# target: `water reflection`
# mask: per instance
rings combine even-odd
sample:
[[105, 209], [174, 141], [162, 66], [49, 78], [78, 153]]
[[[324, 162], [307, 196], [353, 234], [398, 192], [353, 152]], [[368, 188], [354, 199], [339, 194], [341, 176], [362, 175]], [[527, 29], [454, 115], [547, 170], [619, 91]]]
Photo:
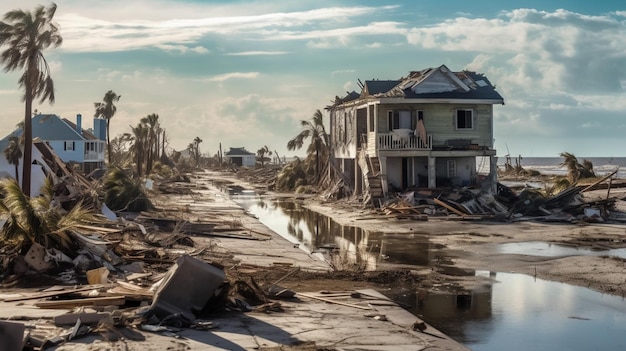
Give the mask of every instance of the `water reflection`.
[[377, 232], [372, 232], [353, 226], [343, 226], [326, 216], [313, 211], [306, 210], [300, 202], [289, 200], [271, 200], [248, 197], [235, 196], [234, 199], [249, 213], [257, 217], [264, 224], [282, 236], [295, 243], [299, 243], [301, 248], [309, 252], [318, 254], [338, 268], [357, 268], [369, 270], [374, 270], [401, 265], [411, 265], [430, 266], [434, 260], [439, 259], [437, 251], [440, 247], [430, 242], [426, 236], [411, 234], [385, 234]]
[[606, 295], [588, 289], [555, 282], [546, 281], [519, 274], [476, 272], [484, 278], [486, 283], [470, 291], [450, 288], [390, 292], [391, 297], [410, 306], [410, 310], [434, 326], [475, 351], [508, 350], [626, 350], [626, 304], [623, 298]]

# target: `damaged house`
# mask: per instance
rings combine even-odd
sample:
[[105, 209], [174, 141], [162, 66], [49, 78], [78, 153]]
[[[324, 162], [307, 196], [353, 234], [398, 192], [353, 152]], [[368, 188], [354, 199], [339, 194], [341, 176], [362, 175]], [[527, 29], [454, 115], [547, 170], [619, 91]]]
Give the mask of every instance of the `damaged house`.
[[336, 167], [354, 185], [354, 193], [369, 196], [373, 199], [386, 196], [389, 192], [413, 188], [433, 188], [447, 186], [466, 186], [476, 184], [479, 178], [476, 170], [477, 156], [489, 159], [489, 187], [494, 193], [496, 185], [496, 152], [493, 148], [493, 105], [504, 104], [504, 99], [484, 75], [468, 71], [454, 72], [444, 65], [438, 67], [411, 72], [408, 77], [397, 80], [370, 80], [360, 83], [362, 90], [360, 94], [353, 92], [342, 98], [337, 97], [335, 103], [327, 108], [330, 113], [331, 156]]

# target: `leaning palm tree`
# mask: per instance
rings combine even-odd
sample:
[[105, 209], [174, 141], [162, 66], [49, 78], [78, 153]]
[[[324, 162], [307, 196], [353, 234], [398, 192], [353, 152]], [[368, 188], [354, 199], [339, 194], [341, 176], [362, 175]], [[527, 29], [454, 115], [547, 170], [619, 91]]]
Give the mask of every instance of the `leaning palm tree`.
[[47, 7], [37, 6], [33, 12], [21, 10], [14, 10], [7, 12], [4, 16], [4, 21], [0, 21], [0, 47], [6, 46], [0, 57], [0, 61], [4, 66], [5, 71], [24, 70], [18, 82], [20, 87], [24, 89], [23, 101], [25, 102], [24, 129], [24, 154], [22, 188], [27, 196], [30, 196], [32, 147], [32, 104], [34, 99], [39, 98], [41, 103], [48, 101], [52, 104], [55, 100], [53, 80], [50, 75], [50, 68], [43, 54], [44, 50], [51, 46], [58, 47], [62, 42], [62, 38], [59, 33], [58, 27], [52, 20], [56, 11], [57, 5], [53, 3]]
[[110, 90], [104, 95], [103, 102], [98, 102], [94, 103], [95, 111], [94, 117], [99, 118], [104, 118], [106, 121], [106, 131], [107, 143], [108, 161], [111, 165], [111, 158], [110, 127], [110, 122], [111, 118], [116, 114], [117, 108], [113, 103], [118, 102], [121, 96]]
[[141, 123], [147, 126], [148, 130], [146, 145], [145, 147], [147, 152], [146, 159], [146, 173], [150, 174], [155, 157], [156, 150], [158, 149], [157, 138], [157, 132], [161, 133], [160, 132], [159, 115], [153, 113], [141, 119]]
[[568, 176], [571, 182], [574, 183], [581, 179], [588, 178], [592, 178], [596, 176], [593, 170], [593, 163], [585, 158], [581, 165], [575, 155], [568, 152], [564, 152], [559, 155], [564, 159], [560, 165], [566, 167], [568, 171]]
[[329, 150], [329, 137], [325, 130], [323, 123], [323, 117], [322, 113], [318, 108], [310, 121], [302, 120], [300, 123], [303, 129], [300, 133], [288, 142], [287, 146], [290, 151], [302, 148], [306, 139], [310, 138], [311, 142], [307, 149], [307, 153], [310, 154], [315, 153], [315, 161], [316, 167], [315, 169], [316, 181], [319, 181], [321, 166], [321, 156], [327, 157]]
[[19, 163], [22, 156], [22, 151], [20, 145], [20, 139], [16, 136], [10, 136], [8, 139], [8, 143], [6, 149], [5, 147], [4, 153], [5, 157], [9, 163], [15, 166], [15, 179], [19, 185]]

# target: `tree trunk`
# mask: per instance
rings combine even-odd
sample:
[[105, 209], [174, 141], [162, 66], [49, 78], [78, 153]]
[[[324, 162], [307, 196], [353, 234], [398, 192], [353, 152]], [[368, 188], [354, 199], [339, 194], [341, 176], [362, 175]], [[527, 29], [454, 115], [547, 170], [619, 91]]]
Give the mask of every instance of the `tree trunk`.
[[112, 165], [111, 160], [112, 155], [111, 152], [110, 133], [110, 127], [109, 129], [110, 122], [110, 118], [109, 118], [107, 119], [106, 120], [106, 129], [107, 145], [108, 161], [109, 165]]
[[32, 93], [32, 89], [30, 86], [28, 77], [26, 79], [25, 109], [24, 126], [24, 147], [23, 160], [22, 191], [26, 196], [30, 197], [31, 193], [32, 145], [32, 99], [33, 101]]

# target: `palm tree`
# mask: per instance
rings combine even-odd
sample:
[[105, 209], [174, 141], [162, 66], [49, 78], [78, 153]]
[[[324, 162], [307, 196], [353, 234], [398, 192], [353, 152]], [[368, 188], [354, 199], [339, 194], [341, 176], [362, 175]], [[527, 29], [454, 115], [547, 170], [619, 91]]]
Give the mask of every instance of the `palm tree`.
[[272, 154], [272, 153], [266, 145], [258, 150], [257, 151], [257, 156], [261, 163], [261, 167], [264, 167], [264, 163], [266, 159], [265, 155], [267, 155], [271, 156]]
[[24, 129], [25, 142], [24, 147], [23, 177], [22, 188], [27, 196], [30, 196], [32, 148], [32, 104], [34, 99], [39, 98], [41, 103], [48, 101], [52, 104], [55, 100], [53, 80], [50, 75], [50, 68], [43, 54], [43, 50], [51, 46], [58, 47], [62, 42], [62, 38], [59, 33], [58, 27], [52, 20], [56, 11], [56, 4], [52, 3], [47, 7], [37, 6], [33, 12], [21, 10], [14, 10], [7, 12], [4, 16], [4, 21], [0, 21], [0, 46], [7, 46], [0, 56], [0, 60], [3, 64], [6, 72], [21, 69], [23, 73], [18, 82], [20, 87], [24, 89], [23, 101], [25, 102]]
[[95, 223], [95, 218], [91, 212], [80, 203], [67, 212], [63, 210], [58, 202], [53, 200], [53, 187], [51, 181], [47, 178], [41, 191], [41, 196], [30, 198], [23, 193], [15, 179], [5, 179], [0, 181], [0, 212], [7, 220], [6, 224], [0, 229], [0, 237], [4, 240], [18, 241], [24, 245], [38, 243], [47, 248], [54, 247], [68, 250], [72, 243], [70, 234], [73, 230], [82, 225]]
[[103, 102], [98, 102], [94, 103], [95, 111], [94, 117], [99, 118], [104, 118], [106, 121], [106, 131], [107, 143], [108, 161], [111, 165], [111, 157], [110, 130], [110, 122], [111, 118], [116, 114], [117, 108], [114, 104], [114, 102], [118, 102], [121, 96], [110, 90], [104, 95]]
[[135, 158], [137, 170], [137, 176], [140, 177], [142, 176], [142, 169], [144, 161], [144, 154], [147, 142], [148, 131], [148, 127], [143, 123], [139, 123], [136, 127], [132, 128], [133, 133], [135, 142], [131, 148]]
[[130, 177], [119, 167], [111, 167], [108, 171], [104, 178], [103, 185], [103, 190], [105, 195], [104, 200], [106, 204], [111, 210], [118, 211], [125, 211], [138, 212], [147, 210], [152, 208], [152, 204], [144, 190], [142, 185], [139, 181], [135, 181]]
[[593, 166], [592, 162], [586, 159], [583, 160], [582, 164], [578, 162], [576, 156], [568, 152], [564, 152], [559, 155], [563, 158], [563, 162], [559, 165], [564, 166], [568, 169], [568, 176], [573, 184], [579, 180], [585, 178], [591, 178], [596, 177], [595, 173], [593, 170]]
[[329, 142], [329, 137], [325, 130], [323, 123], [323, 117], [322, 112], [318, 109], [313, 115], [311, 121], [302, 120], [300, 123], [303, 129], [300, 133], [288, 142], [287, 146], [290, 151], [302, 148], [306, 139], [310, 137], [311, 141], [307, 149], [307, 153], [310, 154], [315, 153], [315, 160], [316, 168], [315, 170], [316, 180], [319, 180], [320, 165], [321, 161], [320, 156], [325, 156], [328, 154]]
[[203, 140], [198, 137], [195, 137], [192, 144], [193, 148], [194, 156], [196, 164], [196, 167], [199, 163], [200, 159], [199, 144], [203, 142]]
[[155, 159], [155, 153], [158, 151], [157, 132], [160, 133], [159, 115], [153, 113], [141, 119], [141, 123], [147, 126], [148, 130], [146, 145], [147, 150], [146, 165], [146, 173], [148, 174], [151, 172], [154, 159]]
[[15, 165], [15, 179], [19, 185], [19, 163], [22, 156], [22, 151], [20, 145], [20, 138], [14, 136], [10, 136], [8, 140], [8, 144], [5, 150], [4, 149], [4, 154], [6, 158], [9, 163]]

